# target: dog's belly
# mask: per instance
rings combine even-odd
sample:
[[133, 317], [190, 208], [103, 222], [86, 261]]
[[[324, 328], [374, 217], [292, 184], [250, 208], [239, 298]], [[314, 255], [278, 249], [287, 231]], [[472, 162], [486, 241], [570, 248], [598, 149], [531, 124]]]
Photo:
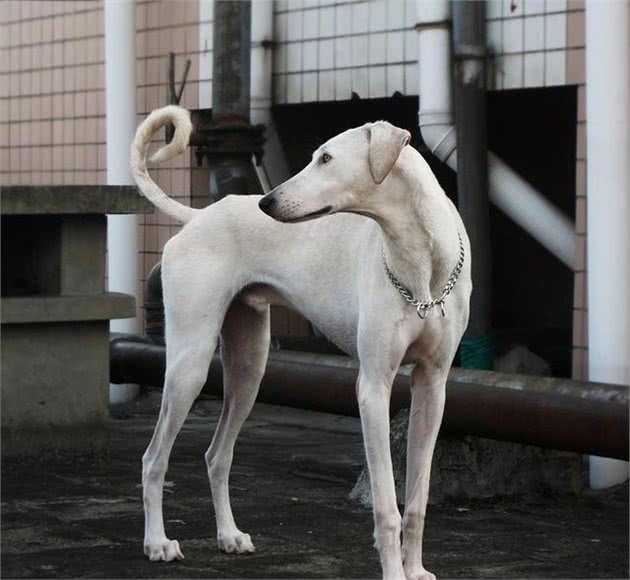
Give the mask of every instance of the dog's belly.
[[270, 284], [260, 283], [255, 283], [244, 288], [238, 295], [236, 299], [245, 304], [257, 310], [264, 310], [270, 305], [283, 306], [300, 313], [316, 326], [330, 341], [347, 354], [356, 358], [357, 353], [356, 342], [356, 330], [349, 329], [345, 329], [336, 324], [330, 324], [325, 320], [316, 320], [311, 319], [306, 311], [295, 304]]

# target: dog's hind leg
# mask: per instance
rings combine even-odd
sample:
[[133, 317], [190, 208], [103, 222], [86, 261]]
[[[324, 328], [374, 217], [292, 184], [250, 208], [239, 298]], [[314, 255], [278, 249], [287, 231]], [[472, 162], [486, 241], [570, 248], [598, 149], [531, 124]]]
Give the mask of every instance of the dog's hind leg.
[[[149, 559], [168, 561], [184, 558], [178, 542], [167, 538], [164, 528], [162, 508], [163, 485], [172, 447], [191, 407], [206, 381], [211, 358], [216, 348], [221, 325], [230, 297], [221, 294], [221, 288], [208, 288], [203, 292], [203, 296], [195, 297], [193, 292], [199, 287], [189, 283], [187, 300], [169, 300], [167, 284], [165, 287], [167, 363], [161, 409], [152, 439], [143, 457], [142, 463], [143, 497], [145, 516], [145, 527], [144, 550]], [[212, 316], [204, 315], [212, 312]]]
[[224, 395], [223, 408], [213, 440], [205, 456], [214, 505], [217, 528], [217, 540], [219, 549], [229, 553], [249, 553], [255, 550], [249, 535], [240, 531], [236, 525], [231, 508], [229, 494], [229, 476], [235, 442], [242, 425], [249, 414], [254, 403], [265, 368], [268, 355], [270, 337], [269, 314], [269, 306], [252, 307], [236, 301], [230, 307], [225, 319], [221, 336], [221, 351], [223, 366], [223, 383]]

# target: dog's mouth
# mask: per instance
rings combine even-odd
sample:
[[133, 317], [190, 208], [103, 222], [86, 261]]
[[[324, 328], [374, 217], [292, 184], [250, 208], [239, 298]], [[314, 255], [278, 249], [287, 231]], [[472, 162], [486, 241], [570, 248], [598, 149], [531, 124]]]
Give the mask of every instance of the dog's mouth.
[[303, 216], [296, 218], [288, 218], [282, 221], [289, 223], [297, 223], [308, 220], [325, 215], [331, 212], [332, 206], [329, 205], [317, 210], [309, 213]]

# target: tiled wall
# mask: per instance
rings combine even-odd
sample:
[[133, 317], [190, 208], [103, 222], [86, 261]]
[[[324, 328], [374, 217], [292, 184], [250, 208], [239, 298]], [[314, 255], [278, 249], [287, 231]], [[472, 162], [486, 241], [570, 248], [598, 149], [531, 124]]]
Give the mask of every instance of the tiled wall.
[[0, 79], [2, 138], [0, 181], [9, 184], [94, 184], [103, 182], [106, 164], [105, 154], [104, 90], [102, 10], [99, 2], [45, 2], [12, 1], [0, 3], [2, 68]]
[[412, 0], [328, 1], [276, 1], [274, 9], [274, 31], [276, 43], [274, 54], [274, 99], [276, 103], [292, 103], [349, 99], [353, 91], [363, 98], [389, 97], [396, 91], [408, 94], [417, 94], [417, 34], [414, 30], [416, 19], [416, 3]]
[[[53, 1], [15, 0], [0, 2], [0, 184], [95, 184], [105, 182], [105, 119], [103, 9], [101, 1]], [[353, 91], [366, 98], [383, 97], [397, 91], [417, 95], [416, 0], [275, 0], [274, 7], [275, 46], [274, 55], [274, 97], [276, 104], [348, 99]], [[489, 0], [486, 28], [492, 55], [489, 60], [492, 86], [503, 89], [570, 84], [578, 84], [578, 132], [576, 178], [576, 238], [578, 259], [574, 301], [574, 378], [587, 377], [585, 193], [586, 149], [584, 62], [584, 9], [582, 0]], [[176, 78], [178, 83], [187, 57], [192, 63], [182, 104], [191, 108], [212, 106], [212, 0], [137, 0], [137, 102], [138, 120], [155, 107], [166, 104], [168, 51], [176, 52]], [[157, 182], [173, 196], [193, 206], [204, 206], [207, 169], [197, 169], [189, 153], [151, 171]], [[180, 227], [157, 211], [139, 218], [140, 272], [137, 301], [142, 305], [144, 278], [159, 256], [164, 243]], [[292, 328], [289, 317], [286, 323], [275, 321], [280, 333], [306, 330]]]
[[579, 0], [488, 0], [487, 5], [487, 37], [490, 54], [490, 82], [493, 88], [502, 89], [549, 86], [571, 84], [570, 76], [574, 73], [576, 54], [575, 48], [583, 44], [583, 30], [581, 35], [574, 21], [581, 18], [583, 24], [583, 2]]

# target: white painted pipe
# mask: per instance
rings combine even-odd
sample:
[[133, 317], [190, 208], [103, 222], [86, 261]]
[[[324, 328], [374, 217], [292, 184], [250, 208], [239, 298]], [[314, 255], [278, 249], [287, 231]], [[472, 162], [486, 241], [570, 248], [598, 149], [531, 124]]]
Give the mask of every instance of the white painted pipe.
[[[590, 380], [630, 385], [630, 111], [630, 3], [624, 0], [607, 1], [588, 0], [586, 4], [587, 180], [588, 322], [588, 360]], [[609, 487], [628, 479], [628, 463], [606, 458], [590, 457], [590, 486], [597, 489]]]
[[[457, 169], [456, 132], [453, 123], [451, 80], [450, 4], [448, 0], [429, 0], [418, 3], [419, 97], [420, 104], [419, 123], [424, 142], [436, 156], [455, 170]], [[539, 192], [495, 155], [490, 153], [488, 157], [489, 167], [489, 199], [516, 223], [570, 268], [575, 268], [575, 244], [574, 227], [569, 219]]]
[[[128, 185], [132, 183], [129, 166], [130, 158], [130, 145], [134, 136], [136, 120], [136, 81], [135, 77], [136, 53], [135, 4], [134, 0], [106, 0], [104, 7], [105, 35], [106, 110], [106, 123], [107, 185]], [[108, 268], [109, 290], [136, 296], [138, 273], [137, 222], [135, 215], [109, 215], [108, 220]], [[110, 385], [110, 403], [122, 402], [134, 398], [140, 390], [137, 385]], [[137, 318], [110, 321], [110, 330], [116, 332], [127, 332], [137, 334]]]
[[273, 187], [287, 180], [290, 176], [290, 172], [283, 149], [271, 113], [271, 109], [273, 97], [273, 2], [266, 0], [253, 0], [251, 6], [251, 80], [250, 84], [251, 102], [250, 112], [252, 124], [265, 124], [265, 136], [264, 155], [262, 161], [262, 170], [261, 181], [268, 186]]

